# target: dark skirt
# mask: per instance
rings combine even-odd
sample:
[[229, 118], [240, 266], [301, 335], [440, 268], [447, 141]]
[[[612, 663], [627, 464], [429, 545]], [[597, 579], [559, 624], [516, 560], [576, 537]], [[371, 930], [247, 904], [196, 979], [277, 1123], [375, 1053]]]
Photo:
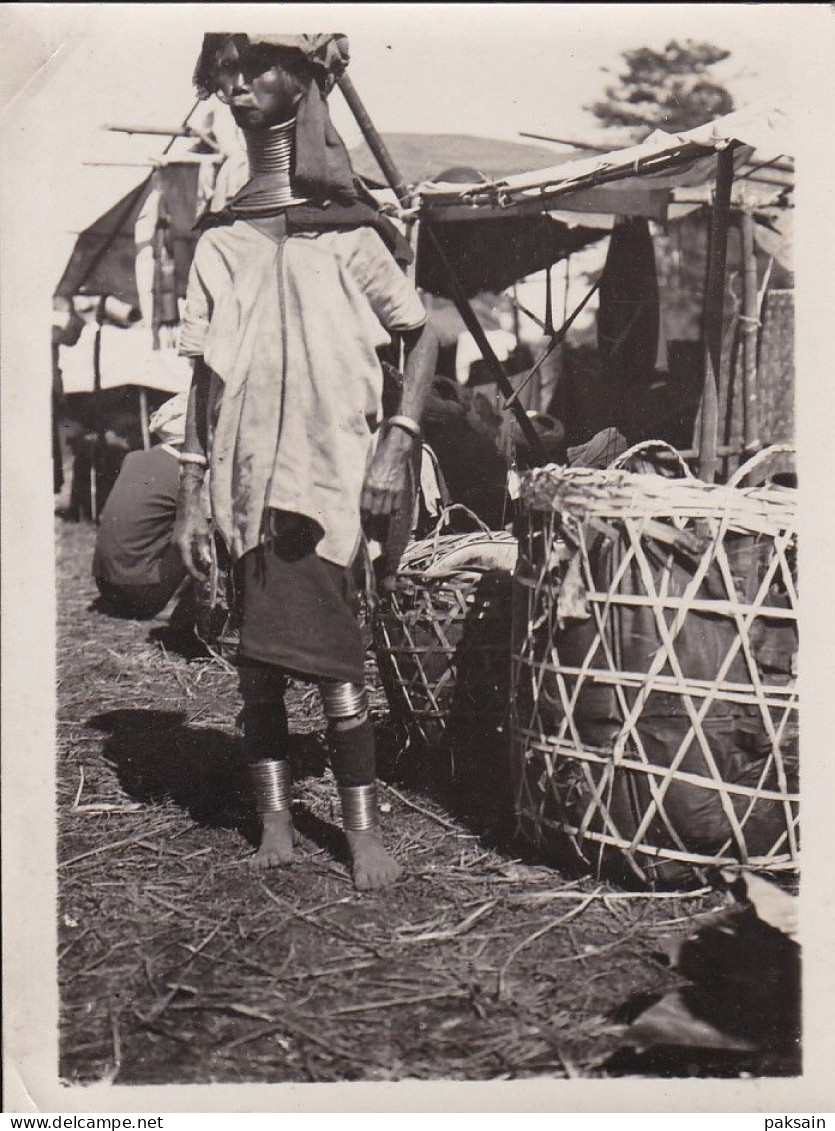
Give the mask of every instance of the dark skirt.
[[351, 571], [321, 559], [310, 546], [273, 540], [246, 553], [235, 565], [235, 589], [241, 621], [239, 659], [267, 663], [304, 678], [364, 683], [364, 643], [356, 615], [357, 597]]

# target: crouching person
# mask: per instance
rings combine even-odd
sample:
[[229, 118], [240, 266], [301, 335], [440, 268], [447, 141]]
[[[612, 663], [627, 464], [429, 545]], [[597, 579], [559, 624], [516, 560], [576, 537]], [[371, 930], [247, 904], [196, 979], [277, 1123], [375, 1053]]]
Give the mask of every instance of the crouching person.
[[187, 398], [181, 393], [163, 404], [150, 418], [149, 431], [159, 442], [147, 450], [131, 452], [125, 458], [101, 515], [94, 553], [92, 572], [105, 603], [117, 614], [142, 619], [155, 617], [162, 611], [187, 579], [187, 573], [173, 539], [179, 480], [179, 452], [183, 441]]
[[[374, 209], [359, 199], [345, 150], [328, 117], [325, 96], [347, 58], [345, 41], [335, 36], [253, 37], [238, 34], [206, 36], [194, 80], [203, 95], [217, 94], [229, 103], [247, 143], [251, 179], [198, 240], [190, 276], [180, 349], [195, 360], [181, 469], [176, 538], [186, 566], [196, 578], [208, 567], [209, 527], [199, 501], [204, 472], [209, 465], [212, 521], [233, 560], [240, 621], [239, 668], [245, 743], [263, 832], [254, 865], [266, 867], [289, 862], [293, 855], [290, 766], [286, 757], [288, 726], [284, 697], [288, 676], [318, 683], [328, 724], [329, 746], [357, 888], [380, 888], [395, 881], [401, 869], [382, 844], [375, 793], [375, 748], [364, 688], [364, 647], [355, 612], [351, 568], [361, 542], [361, 515], [378, 523], [392, 514], [403, 488], [428, 385], [434, 372], [438, 346], [417, 293], [395, 262], [396, 232]], [[406, 355], [400, 411], [380, 426], [382, 374], [376, 351], [395, 334], [403, 339]]]

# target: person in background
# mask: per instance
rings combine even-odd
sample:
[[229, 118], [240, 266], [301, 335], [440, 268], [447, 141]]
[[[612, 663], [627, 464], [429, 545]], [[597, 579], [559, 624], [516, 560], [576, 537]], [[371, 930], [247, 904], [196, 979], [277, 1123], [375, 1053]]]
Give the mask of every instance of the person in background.
[[437, 461], [450, 502], [464, 504], [492, 529], [501, 529], [506, 519], [506, 483], [508, 464], [491, 441], [483, 432], [476, 429], [468, 418], [456, 383], [441, 376], [436, 376], [424, 410], [422, 421], [424, 439]]
[[[427, 537], [445, 506], [462, 503], [493, 530], [500, 530], [510, 522], [513, 510], [507, 491], [510, 465], [484, 430], [475, 427], [462, 400], [465, 391], [450, 379], [437, 374], [426, 402], [422, 420], [424, 444], [420, 481], [421, 487], [414, 537]], [[563, 424], [551, 415], [532, 411], [527, 413], [539, 435], [545, 456], [535, 457], [523, 436], [516, 436], [514, 464], [521, 473], [543, 462], [574, 466], [605, 467], [628, 446], [615, 428], [604, 429], [584, 444], [567, 449]], [[450, 531], [467, 528], [467, 520], [458, 515], [450, 517]]]
[[64, 390], [60, 362], [60, 346], [73, 347], [77, 342], [84, 324], [80, 316], [76, 313], [70, 300], [57, 295], [53, 300], [53, 309], [51, 339], [52, 363], [52, 389], [51, 400], [52, 418], [51, 422], [53, 471], [53, 492], [58, 495], [64, 487], [63, 450], [60, 433], [61, 418], [65, 404]]
[[162, 405], [150, 418], [149, 430], [159, 442], [149, 449], [130, 452], [124, 459], [118, 477], [102, 512], [94, 553], [92, 571], [102, 597], [112, 611], [121, 615], [141, 619], [153, 618], [162, 611], [185, 581], [187, 574], [180, 555], [172, 541], [179, 485], [179, 453], [183, 442], [187, 395], [179, 394]]
[[536, 457], [523, 435], [518, 435], [516, 439], [516, 462], [519, 470], [527, 470], [540, 464], [549, 463], [565, 464], [569, 462], [565, 439], [565, 431], [561, 422], [551, 415], [530, 410], [527, 414], [539, 436], [544, 456]]

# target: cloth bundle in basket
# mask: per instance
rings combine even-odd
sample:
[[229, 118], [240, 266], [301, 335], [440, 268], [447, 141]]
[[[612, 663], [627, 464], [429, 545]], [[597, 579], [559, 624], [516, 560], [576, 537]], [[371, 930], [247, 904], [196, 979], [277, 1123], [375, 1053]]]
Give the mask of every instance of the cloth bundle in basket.
[[467, 508], [451, 507], [442, 515], [434, 536], [408, 545], [402, 557], [393, 591], [374, 613], [373, 631], [381, 678], [393, 716], [405, 724], [411, 738], [433, 747], [444, 742], [469, 743], [493, 739], [506, 719], [510, 672], [511, 612], [511, 587], [517, 547], [513, 534], [482, 529], [479, 533], [442, 534], [450, 512]]
[[796, 869], [798, 862], [796, 493], [792, 488], [708, 485], [689, 476], [677, 479], [628, 471], [546, 468], [529, 472], [522, 485], [523, 524], [514, 589], [512, 756], [516, 811], [522, 833], [538, 843], [566, 847], [599, 873], [625, 870], [645, 883], [679, 881], [711, 865], [741, 860], [755, 868], [778, 871]]

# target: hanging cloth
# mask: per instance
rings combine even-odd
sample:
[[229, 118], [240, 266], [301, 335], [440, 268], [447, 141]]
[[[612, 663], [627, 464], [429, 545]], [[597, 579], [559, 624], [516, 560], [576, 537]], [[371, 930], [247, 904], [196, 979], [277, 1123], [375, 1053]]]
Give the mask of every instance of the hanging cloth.
[[296, 156], [293, 180], [295, 191], [305, 196], [323, 199], [334, 197], [351, 200], [356, 199], [353, 173], [345, 145], [332, 123], [325, 98], [317, 81], [312, 78], [307, 92], [298, 107], [296, 121]]
[[600, 286], [600, 304], [598, 316], [598, 348], [603, 369], [609, 378], [629, 385], [649, 380], [655, 368], [659, 334], [659, 293], [654, 250], [647, 220], [643, 218], [628, 218], [617, 224], [613, 230]]

